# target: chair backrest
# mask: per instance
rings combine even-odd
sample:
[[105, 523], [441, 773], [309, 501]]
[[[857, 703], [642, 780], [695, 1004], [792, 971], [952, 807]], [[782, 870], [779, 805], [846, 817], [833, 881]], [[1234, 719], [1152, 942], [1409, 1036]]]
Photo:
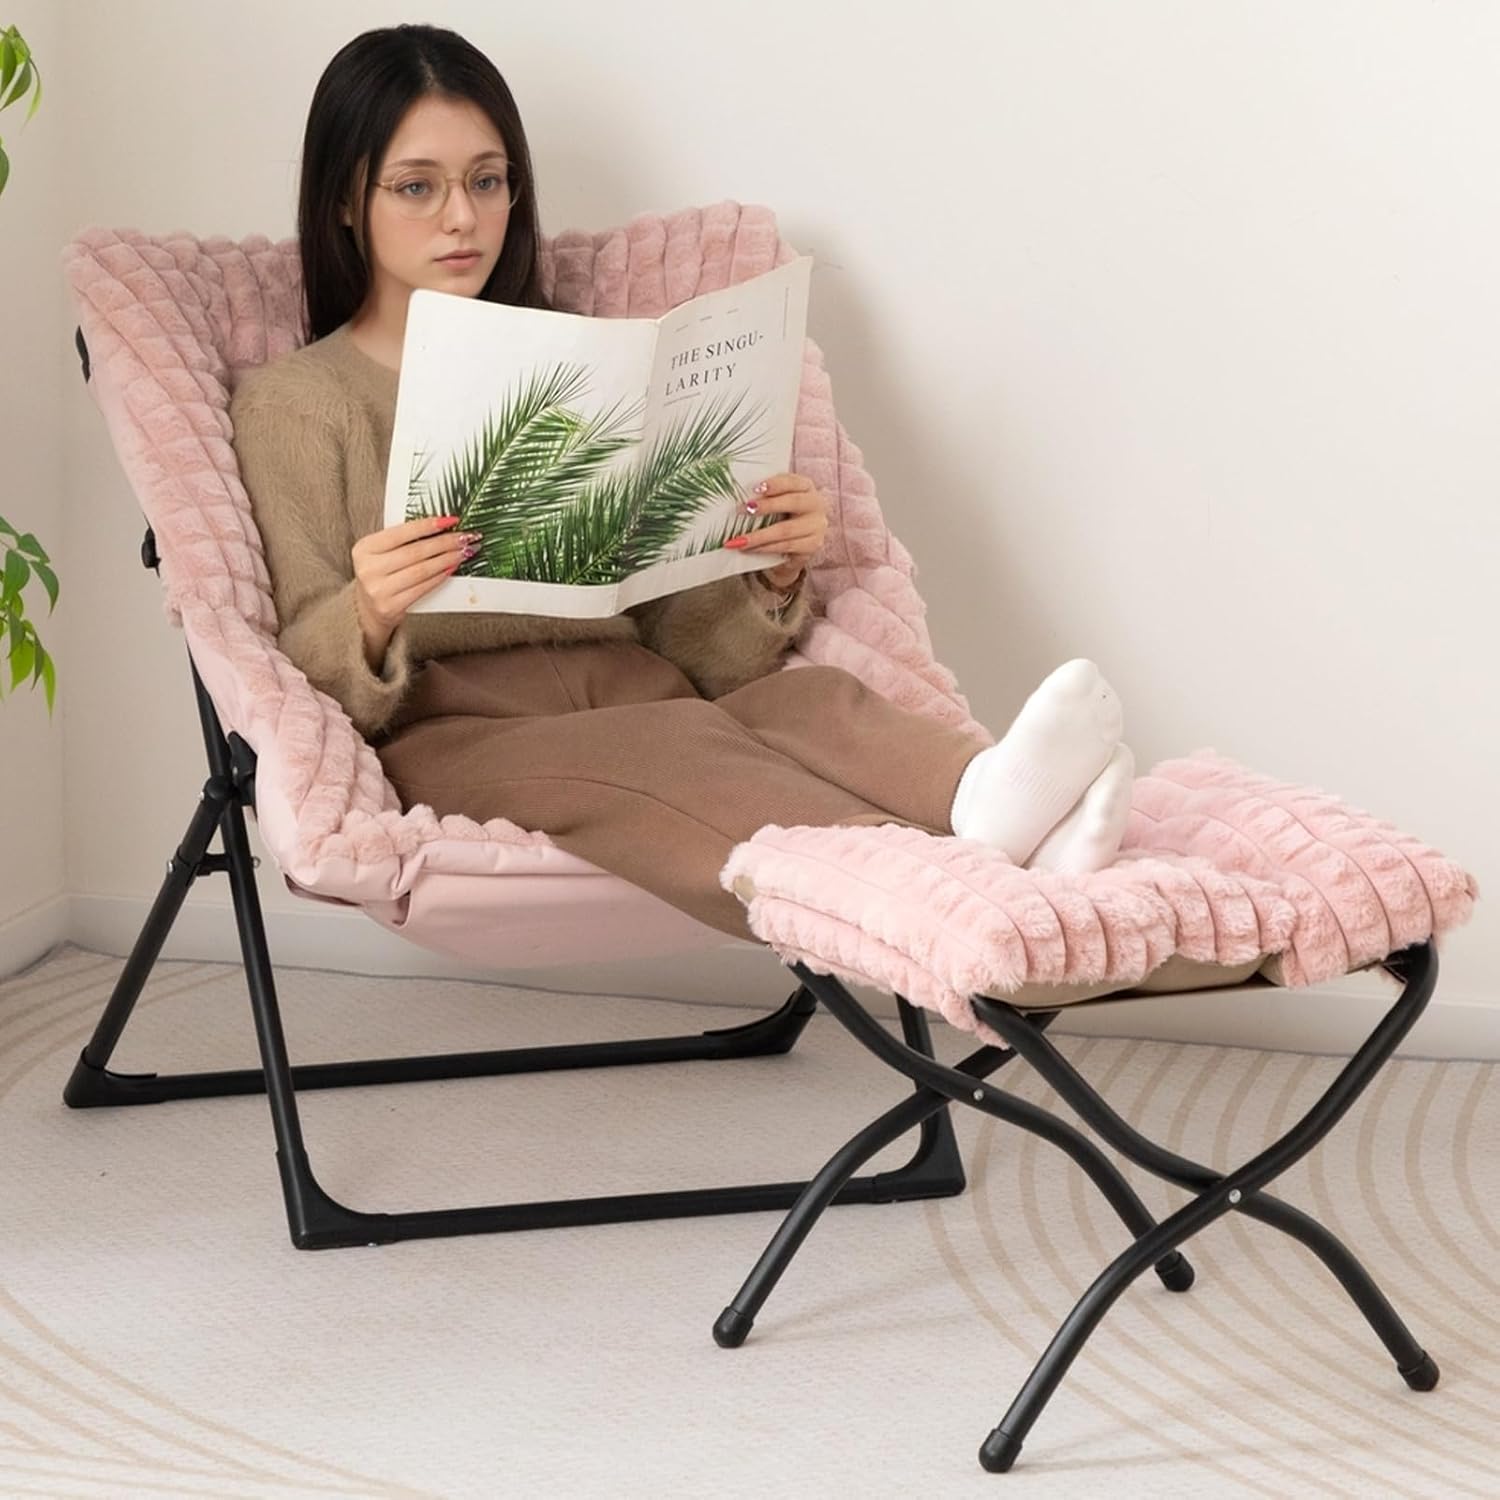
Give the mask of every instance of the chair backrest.
[[[345, 860], [386, 860], [411, 833], [399, 834], [400, 806], [371, 753], [330, 698], [314, 693], [275, 646], [276, 619], [262, 547], [230, 439], [229, 398], [244, 371], [298, 347], [304, 338], [300, 259], [295, 239], [153, 236], [95, 226], [82, 231], [64, 250], [64, 265], [92, 370], [89, 383], [126, 474], [156, 536], [168, 616], [188, 630], [190, 650], [226, 728], [240, 733], [262, 757], [257, 780], [262, 831], [280, 859], [338, 846]], [[807, 341], [791, 465], [830, 498], [830, 533], [811, 580], [815, 616], [788, 662], [841, 665], [895, 701], [981, 734], [951, 674], [934, 659], [909, 555], [887, 527], [862, 456], [837, 419], [820, 349]], [[564, 232], [542, 242], [543, 288], [559, 310], [599, 316], [657, 316], [691, 296], [750, 278], [794, 257], [768, 209], [726, 201], [669, 215], [639, 215], [621, 229]], [[288, 738], [293, 719], [301, 723], [282, 784], [265, 764], [269, 741]], [[385, 833], [349, 839], [348, 819], [367, 814]], [[329, 765], [347, 767], [346, 785], [328, 784]], [[461, 837], [483, 844], [486, 834], [475, 826]], [[318, 889], [315, 871], [298, 881]]]

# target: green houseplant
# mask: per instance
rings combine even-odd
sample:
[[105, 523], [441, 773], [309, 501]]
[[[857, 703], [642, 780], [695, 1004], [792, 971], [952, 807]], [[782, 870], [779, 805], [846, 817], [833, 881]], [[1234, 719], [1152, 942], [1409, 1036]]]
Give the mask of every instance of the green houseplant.
[[[20, 530], [0, 515], [0, 648], [5, 650], [10, 670], [9, 688], [13, 691], [29, 678], [33, 687], [39, 682], [44, 686], [49, 715], [53, 707], [55, 692], [54, 665], [26, 611], [25, 589], [36, 579], [47, 594], [49, 614], [55, 606], [59, 588], [47, 554], [32, 532]], [[29, 48], [14, 25], [0, 31], [0, 111], [23, 100], [35, 86], [26, 122], [34, 115], [41, 98], [41, 78]], [[0, 193], [9, 177], [9, 160], [0, 142]], [[0, 669], [0, 697], [5, 692], [5, 673]]]

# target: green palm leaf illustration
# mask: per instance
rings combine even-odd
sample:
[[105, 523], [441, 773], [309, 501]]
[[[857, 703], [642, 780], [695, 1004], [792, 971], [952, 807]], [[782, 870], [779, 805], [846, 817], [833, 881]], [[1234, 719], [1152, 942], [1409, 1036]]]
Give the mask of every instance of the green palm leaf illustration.
[[533, 375], [486, 418], [480, 431], [450, 459], [434, 487], [423, 482], [428, 457], [414, 464], [408, 488], [407, 516], [458, 515], [461, 529], [481, 532], [483, 552], [463, 570], [509, 577], [512, 557], [529, 532], [576, 503], [582, 488], [621, 450], [638, 441], [638, 436], [624, 430], [639, 413], [633, 408], [622, 412], [619, 404], [589, 421], [562, 404], [584, 393], [587, 373], [582, 367], [563, 365]]
[[620, 545], [630, 526], [629, 491], [623, 480], [605, 480], [592, 494], [589, 502], [532, 530], [516, 557], [517, 577], [577, 585], [605, 584], [624, 576], [617, 559]]
[[[684, 533], [690, 530], [704, 510], [723, 500], [739, 497], [730, 465], [754, 450], [746, 438], [760, 416], [759, 411], [741, 414], [742, 395], [706, 409], [664, 433], [634, 467], [602, 474], [572, 508], [548, 517], [532, 529], [514, 556], [516, 571], [509, 576], [574, 585], [609, 584], [670, 557]], [[686, 557], [722, 545], [723, 540], [758, 523], [739, 515], [679, 554]]]
[[419, 450], [414, 454], [408, 485], [405, 519], [434, 518], [444, 513], [439, 508], [436, 501], [429, 495], [425, 481], [425, 473], [431, 456]]
[[660, 562], [717, 548], [728, 538], [766, 522], [737, 513], [686, 547], [681, 543], [708, 507], [740, 497], [731, 466], [753, 453], [763, 406], [743, 412], [744, 394], [703, 407], [674, 425], [631, 467], [621, 468], [612, 461], [640, 438], [626, 429], [639, 415], [638, 405], [622, 412], [621, 403], [589, 421], [563, 404], [583, 394], [586, 373], [581, 367], [564, 365], [535, 373], [487, 417], [481, 430], [449, 461], [435, 486], [426, 484], [427, 454], [415, 456], [408, 491], [407, 516], [457, 514], [462, 528], [482, 533], [481, 552], [460, 568], [462, 574], [579, 585], [611, 583]]
[[[711, 404], [662, 435], [633, 470], [632, 526], [620, 549], [620, 577], [667, 560], [704, 510], [723, 500], [738, 500], [739, 490], [732, 476], [732, 464], [753, 454], [762, 407], [743, 412], [744, 393], [729, 400]], [[682, 549], [680, 556], [696, 555], [716, 544], [711, 537]]]

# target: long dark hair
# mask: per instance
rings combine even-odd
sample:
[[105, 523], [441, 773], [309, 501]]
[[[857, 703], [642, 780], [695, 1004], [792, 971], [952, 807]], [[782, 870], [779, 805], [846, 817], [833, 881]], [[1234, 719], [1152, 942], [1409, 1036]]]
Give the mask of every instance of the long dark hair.
[[[500, 256], [479, 296], [483, 300], [533, 307], [548, 307], [541, 285], [537, 199], [528, 144], [520, 115], [508, 86], [491, 61], [454, 31], [426, 25], [406, 24], [364, 32], [345, 45], [327, 65], [314, 91], [304, 135], [299, 196], [298, 221], [307, 341], [319, 339], [349, 320], [364, 303], [372, 281], [368, 258], [370, 181], [406, 111], [421, 97], [435, 95], [470, 101], [485, 112], [506, 145], [515, 200]], [[344, 204], [353, 206], [356, 228], [340, 222]]]

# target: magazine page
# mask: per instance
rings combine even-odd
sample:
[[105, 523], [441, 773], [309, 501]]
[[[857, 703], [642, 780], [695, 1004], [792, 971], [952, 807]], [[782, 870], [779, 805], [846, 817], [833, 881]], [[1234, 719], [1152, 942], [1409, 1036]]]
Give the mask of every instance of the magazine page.
[[461, 529], [481, 533], [480, 552], [415, 606], [416, 611], [490, 610], [583, 617], [611, 615], [640, 600], [776, 563], [778, 555], [723, 550], [722, 541], [766, 522], [743, 514], [738, 501], [759, 478], [787, 467], [800, 373], [810, 259], [805, 257], [760, 278], [693, 300], [657, 320], [596, 318], [495, 304], [423, 289], [410, 296], [385, 500], [386, 525], [421, 515], [459, 514]]
[[594, 318], [487, 302], [420, 288], [410, 295], [385, 494], [385, 525], [425, 515], [460, 515], [459, 529], [482, 533], [481, 551], [412, 608], [417, 612], [469, 610], [574, 613], [537, 604], [557, 585], [507, 581], [538, 574], [537, 541], [545, 542], [558, 517], [579, 504], [604, 470], [638, 445], [657, 333], [655, 320]]
[[619, 608], [731, 574], [773, 566], [784, 559], [778, 552], [743, 554], [722, 549], [726, 539], [773, 522], [775, 517], [748, 517], [740, 504], [757, 481], [789, 468], [803, 360], [812, 257], [803, 256], [764, 274], [688, 301], [661, 317], [644, 420], [645, 442], [640, 469], [654, 478], [642, 505], [642, 530], [656, 546], [618, 586]]

